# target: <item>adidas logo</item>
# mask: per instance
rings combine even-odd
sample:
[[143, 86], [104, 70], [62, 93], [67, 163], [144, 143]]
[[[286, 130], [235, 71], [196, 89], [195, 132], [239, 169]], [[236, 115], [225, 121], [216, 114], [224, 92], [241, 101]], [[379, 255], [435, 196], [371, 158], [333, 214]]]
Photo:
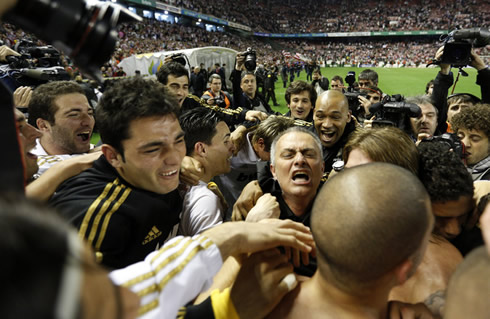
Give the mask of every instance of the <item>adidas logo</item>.
[[155, 226], [152, 227], [152, 228], [146, 236], [143, 242], [142, 241], [142, 245], [146, 245], [148, 243], [161, 236], [162, 234], [162, 232]]

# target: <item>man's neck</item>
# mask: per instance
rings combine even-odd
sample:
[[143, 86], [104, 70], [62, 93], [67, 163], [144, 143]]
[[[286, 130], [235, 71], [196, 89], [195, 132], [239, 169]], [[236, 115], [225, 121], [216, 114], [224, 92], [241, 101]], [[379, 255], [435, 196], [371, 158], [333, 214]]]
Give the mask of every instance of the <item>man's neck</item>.
[[299, 197], [300, 196], [289, 196], [283, 193], [282, 195], [284, 200], [294, 215], [298, 216], [298, 217], [303, 215], [308, 212], [308, 211], [311, 207], [313, 201], [315, 197], [316, 193], [310, 195], [310, 193], [307, 197], [303, 196]]
[[[325, 279], [317, 271], [313, 277], [309, 280], [301, 283], [301, 287], [285, 296], [283, 300], [272, 313], [270, 318], [337, 318], [356, 319], [360, 318], [377, 319], [387, 317], [388, 291], [381, 293], [375, 290], [358, 291], [355, 295], [347, 293]], [[281, 309], [288, 309], [288, 314], [284, 313]]]
[[67, 155], [65, 154], [71, 155], [71, 153], [67, 150], [60, 146], [54, 143], [46, 136], [42, 136], [39, 140], [39, 142], [48, 155]]

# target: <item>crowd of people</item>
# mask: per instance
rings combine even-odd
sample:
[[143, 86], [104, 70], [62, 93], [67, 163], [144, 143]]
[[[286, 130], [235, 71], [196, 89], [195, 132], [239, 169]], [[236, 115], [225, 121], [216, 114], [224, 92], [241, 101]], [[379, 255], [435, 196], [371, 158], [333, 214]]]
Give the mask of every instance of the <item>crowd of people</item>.
[[[191, 75], [184, 65], [168, 57], [157, 72], [156, 78], [136, 76], [118, 80], [96, 93], [86, 83], [67, 80], [48, 81], [35, 87], [19, 86], [11, 94], [3, 78], [0, 85], [2, 133], [7, 151], [2, 159], [0, 193], [0, 237], [2, 297], [0, 318], [138, 318], [397, 318], [487, 319], [490, 290], [490, 224], [490, 68], [473, 49], [469, 65], [476, 70], [480, 96], [464, 93], [448, 95], [455, 77], [440, 48], [432, 59], [439, 61], [434, 80], [426, 84], [426, 94], [388, 103], [377, 72], [370, 68], [351, 76], [356, 92], [347, 92], [342, 77], [323, 78], [319, 67], [308, 67], [308, 80], [285, 81], [288, 114], [275, 113], [269, 105], [271, 73], [246, 67], [246, 55], [238, 54], [234, 65], [226, 66], [232, 86], [222, 91], [226, 79], [218, 63], [208, 75], [197, 65]], [[157, 46], [163, 36], [196, 43], [210, 34], [188, 35], [187, 31], [161, 34], [157, 25], [140, 33], [145, 24], [134, 24], [121, 27], [119, 49], [138, 51], [144, 37]], [[6, 64], [9, 57], [20, 55], [6, 45], [0, 47], [0, 63]], [[16, 2], [12, 0], [0, 3], [0, 15]], [[97, 129], [101, 137], [95, 146], [91, 138]], [[22, 32], [8, 25], [8, 31], [18, 36]], [[324, 54], [336, 54], [334, 44]], [[178, 5], [190, 5], [190, 1], [179, 1]]]
[[483, 1], [473, 0], [444, 1], [436, 4], [432, 2], [420, 0], [407, 2], [403, 0], [374, 1], [368, 2], [358, 0], [354, 1], [342, 1], [338, 0], [317, 2], [293, 0], [286, 3], [282, 1], [239, 0], [232, 3], [220, 0], [202, 1], [173, 1], [169, 0], [164, 2], [248, 26], [255, 32], [300, 33], [335, 32], [378, 31], [446, 30], [457, 28], [467, 28], [477, 26], [488, 27], [489, 5]]

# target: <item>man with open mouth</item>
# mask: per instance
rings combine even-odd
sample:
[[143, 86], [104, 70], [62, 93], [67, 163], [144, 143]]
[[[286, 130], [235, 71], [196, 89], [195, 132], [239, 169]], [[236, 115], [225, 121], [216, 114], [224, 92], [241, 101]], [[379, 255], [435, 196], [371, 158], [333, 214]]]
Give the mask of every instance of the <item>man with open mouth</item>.
[[321, 94], [317, 99], [313, 115], [315, 129], [323, 147], [323, 157], [325, 165], [325, 172], [328, 173], [332, 170], [332, 164], [337, 160], [341, 160], [342, 156], [342, 150], [348, 139], [349, 134], [355, 130], [355, 123], [351, 119], [351, 112], [349, 111], [348, 100], [340, 91], [330, 90]]
[[176, 235], [182, 203], [178, 190], [181, 163], [185, 153], [184, 133], [178, 122], [179, 105], [173, 94], [169, 93], [161, 84], [135, 77], [131, 79], [121, 80], [105, 92], [97, 108], [98, 127], [103, 143], [101, 147], [103, 155], [93, 163], [93, 167], [64, 182], [56, 191], [50, 202], [68, 220], [78, 228], [80, 238], [84, 238], [94, 248], [97, 261], [110, 268], [119, 268], [144, 259], [147, 254], [162, 246], [165, 241]]
[[37, 128], [41, 131], [42, 135], [37, 141], [36, 146], [31, 153], [38, 156], [39, 169], [38, 174], [40, 175], [53, 165], [63, 160], [70, 158], [74, 155], [88, 153], [93, 146], [90, 142], [95, 122], [94, 115], [94, 111], [88, 101], [83, 89], [77, 83], [69, 81], [54, 81], [42, 85], [38, 87], [33, 91], [31, 99], [29, 103], [29, 124]]

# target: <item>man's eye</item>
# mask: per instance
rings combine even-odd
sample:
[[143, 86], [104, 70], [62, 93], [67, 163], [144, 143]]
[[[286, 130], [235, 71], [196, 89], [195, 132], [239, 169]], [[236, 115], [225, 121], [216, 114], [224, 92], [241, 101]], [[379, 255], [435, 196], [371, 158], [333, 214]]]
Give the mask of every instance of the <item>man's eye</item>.
[[144, 153], [146, 154], [149, 154], [157, 152], [159, 149], [157, 148], [153, 149], [146, 150]]

